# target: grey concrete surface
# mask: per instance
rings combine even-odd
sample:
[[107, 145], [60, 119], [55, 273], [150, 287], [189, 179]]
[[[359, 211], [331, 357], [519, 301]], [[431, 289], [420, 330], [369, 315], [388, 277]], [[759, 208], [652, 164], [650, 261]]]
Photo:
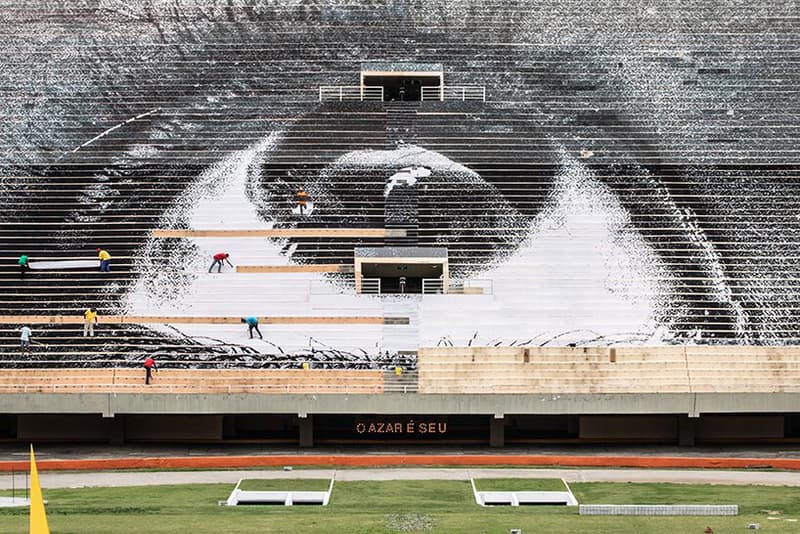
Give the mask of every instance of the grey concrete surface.
[[706, 413], [771, 413], [792, 412], [800, 403], [800, 393], [688, 393], [566, 394], [426, 395], [395, 393], [372, 395], [329, 394], [324, 395], [298, 394], [272, 395], [249, 394], [207, 395], [176, 394], [72, 393], [30, 393], [0, 394], [0, 401], [7, 413], [28, 414], [42, 413], [95, 414], [112, 417], [116, 414], [222, 414], [252, 413], [397, 414], [563, 414], [568, 413], [591, 414], [687, 414], [694, 417]]
[[[49, 488], [109, 487], [223, 483], [234, 484], [241, 478], [282, 479], [328, 479], [332, 477], [339, 481], [439, 480], [468, 480], [472, 478], [562, 478], [568, 482], [612, 482], [667, 483], [790, 486], [800, 486], [800, 472], [701, 470], [611, 469], [565, 469], [491, 468], [399, 468], [395, 469], [303, 469], [287, 471], [281, 469], [265, 470], [123, 472], [40, 472], [41, 487]], [[0, 478], [0, 489], [12, 489], [12, 474], [2, 474]], [[24, 487], [24, 474], [18, 472], [14, 482], [17, 489]]]

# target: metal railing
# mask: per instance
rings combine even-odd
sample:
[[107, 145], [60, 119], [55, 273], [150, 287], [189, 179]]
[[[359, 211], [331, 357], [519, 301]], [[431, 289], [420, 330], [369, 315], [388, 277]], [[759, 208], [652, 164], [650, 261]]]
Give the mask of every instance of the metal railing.
[[363, 101], [367, 100], [378, 101], [383, 101], [384, 97], [384, 88], [380, 86], [319, 86], [319, 101]]
[[473, 101], [486, 101], [486, 93], [485, 86], [423, 86], [421, 93], [421, 101], [444, 101], [448, 100]]
[[361, 278], [361, 293], [366, 294], [381, 295], [381, 278]]
[[[459, 294], [488, 295], [492, 294], [493, 288], [492, 280], [486, 279], [469, 279], [465, 280], [453, 280], [449, 281], [446, 294]], [[422, 294], [445, 294], [442, 278], [422, 279]]]
[[443, 294], [443, 280], [440, 278], [422, 278], [422, 294]]

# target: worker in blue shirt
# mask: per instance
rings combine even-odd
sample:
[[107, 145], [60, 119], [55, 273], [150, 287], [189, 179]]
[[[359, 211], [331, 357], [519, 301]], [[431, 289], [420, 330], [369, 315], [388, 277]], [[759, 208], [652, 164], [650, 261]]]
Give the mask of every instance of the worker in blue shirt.
[[261, 340], [263, 336], [258, 327], [258, 320], [255, 316], [250, 316], [245, 318], [241, 318], [241, 322], [247, 324], [249, 329], [250, 339], [253, 339], [253, 331], [255, 330], [258, 334]]

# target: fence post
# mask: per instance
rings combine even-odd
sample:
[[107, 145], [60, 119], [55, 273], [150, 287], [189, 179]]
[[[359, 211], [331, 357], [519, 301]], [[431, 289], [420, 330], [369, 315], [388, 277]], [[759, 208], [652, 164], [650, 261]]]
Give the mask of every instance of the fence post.
[[343, 87], [341, 86], [339, 86], [339, 100], [342, 101], [343, 99]]
[[319, 101], [322, 102], [323, 100], [323, 88], [324, 87], [320, 86], [319, 91]]
[[462, 101], [465, 101], [466, 99], [466, 86], [462, 87]]
[[482, 88], [482, 101], [485, 102], [486, 100], [486, 94], [485, 96], [486, 89], [484, 85]]

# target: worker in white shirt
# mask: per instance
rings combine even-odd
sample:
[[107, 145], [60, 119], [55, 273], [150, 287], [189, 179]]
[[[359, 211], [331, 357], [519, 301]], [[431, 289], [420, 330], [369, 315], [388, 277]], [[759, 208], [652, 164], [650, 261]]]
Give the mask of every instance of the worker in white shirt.
[[21, 351], [25, 352], [30, 352], [31, 338], [32, 332], [30, 328], [26, 325], [21, 328], [20, 331]]

